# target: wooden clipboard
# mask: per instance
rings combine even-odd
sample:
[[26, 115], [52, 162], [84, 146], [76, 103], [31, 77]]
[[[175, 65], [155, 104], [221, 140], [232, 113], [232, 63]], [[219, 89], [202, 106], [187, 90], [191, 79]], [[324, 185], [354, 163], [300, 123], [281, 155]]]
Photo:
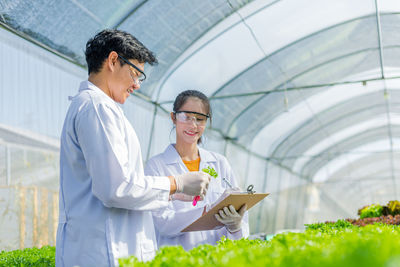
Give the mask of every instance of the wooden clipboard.
[[191, 224], [182, 230], [181, 232], [201, 231], [206, 230], [212, 230], [220, 228], [224, 225], [215, 219], [215, 214], [224, 207], [231, 205], [233, 205], [237, 211], [242, 206], [247, 203], [247, 210], [248, 210], [267, 196], [270, 194], [268, 193], [241, 193], [233, 192], [202, 216]]

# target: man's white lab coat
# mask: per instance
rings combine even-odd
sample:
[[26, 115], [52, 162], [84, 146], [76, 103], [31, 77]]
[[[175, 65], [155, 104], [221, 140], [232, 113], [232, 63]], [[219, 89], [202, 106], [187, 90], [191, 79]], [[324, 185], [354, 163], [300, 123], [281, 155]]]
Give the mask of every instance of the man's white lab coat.
[[[199, 201], [194, 208], [192, 202], [170, 201], [168, 208], [153, 212], [153, 217], [157, 235], [157, 242], [159, 247], [167, 245], [182, 245], [185, 250], [189, 250], [192, 248], [201, 244], [214, 244], [224, 236], [230, 239], [238, 239], [249, 236], [248, 216], [246, 212], [242, 222], [242, 229], [235, 233], [231, 233], [224, 227], [216, 230], [191, 232], [181, 233], [180, 231], [200, 217], [206, 204], [211, 205], [218, 199], [229, 186], [222, 180], [222, 176], [230, 182], [233, 187], [237, 186], [232, 169], [225, 157], [219, 154], [203, 149], [199, 147], [200, 161], [200, 170], [209, 166], [214, 168], [218, 175], [216, 179], [212, 177], [204, 201]], [[189, 171], [181, 159], [174, 146], [170, 144], [164, 152], [151, 158], [147, 163], [145, 169], [145, 174], [150, 175], [175, 176]]]
[[160, 177], [144, 176], [140, 145], [136, 133], [124, 115], [119, 105], [92, 83], [86, 81], [81, 83], [79, 93], [73, 97], [63, 127], [61, 139], [60, 162], [60, 177], [59, 222], [57, 233], [56, 252], [56, 266], [79, 266], [83, 267], [100, 266], [116, 266], [118, 258], [133, 255], [144, 261], [152, 259], [157, 249], [153, 221], [151, 211], [168, 206], [170, 183], [168, 177]]

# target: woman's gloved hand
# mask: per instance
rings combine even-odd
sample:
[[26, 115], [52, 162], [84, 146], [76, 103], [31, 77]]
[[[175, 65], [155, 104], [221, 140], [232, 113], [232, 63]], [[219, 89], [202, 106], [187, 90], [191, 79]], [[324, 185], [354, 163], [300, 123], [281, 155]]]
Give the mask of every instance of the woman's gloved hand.
[[225, 225], [225, 226], [228, 230], [228, 231], [232, 233], [240, 230], [241, 228], [241, 222], [245, 212], [247, 209], [247, 205], [245, 204], [238, 210], [240, 211], [236, 211], [233, 205], [230, 205], [220, 210], [218, 214], [215, 214], [215, 218], [220, 222]]
[[188, 172], [183, 174], [175, 176], [175, 181], [177, 186], [176, 193], [183, 193], [187, 195], [193, 196], [197, 196], [198, 195], [202, 197], [204, 197], [207, 191], [209, 182], [210, 182], [211, 177], [209, 174], [202, 172]]

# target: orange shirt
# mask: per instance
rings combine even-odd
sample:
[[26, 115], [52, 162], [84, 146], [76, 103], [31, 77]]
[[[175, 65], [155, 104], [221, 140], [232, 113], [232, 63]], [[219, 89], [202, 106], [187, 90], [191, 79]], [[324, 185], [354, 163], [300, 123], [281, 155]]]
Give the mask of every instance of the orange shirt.
[[200, 157], [195, 160], [189, 161], [187, 161], [183, 160], [184, 165], [185, 164], [189, 171], [199, 171], [200, 159]]

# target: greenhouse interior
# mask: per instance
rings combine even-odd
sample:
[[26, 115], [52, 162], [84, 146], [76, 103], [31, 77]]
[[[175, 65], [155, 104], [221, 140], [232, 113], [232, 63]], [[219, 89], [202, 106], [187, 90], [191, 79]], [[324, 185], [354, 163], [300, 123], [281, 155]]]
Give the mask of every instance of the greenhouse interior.
[[48, 245], [55, 246], [58, 220], [60, 161], [60, 136], [69, 104], [68, 97], [77, 94], [80, 82], [89, 78], [84, 52], [87, 40], [103, 29], [118, 29], [131, 33], [156, 55], [159, 64], [144, 66], [147, 78], [139, 90], [134, 92], [121, 107], [135, 130], [140, 141], [143, 163], [176, 141], [170, 115], [175, 97], [184, 90], [192, 89], [202, 91], [210, 100], [212, 111], [212, 123], [207, 125], [201, 147], [225, 156], [232, 167], [241, 189], [253, 184], [255, 192], [270, 194], [249, 211], [250, 236], [272, 235], [288, 231], [302, 232], [307, 224], [357, 217], [357, 212], [361, 207], [372, 204], [385, 205], [388, 201], [399, 200], [400, 176], [400, 2], [395, 0], [122, 0], [115, 1], [91, 0], [51, 1], [47, 0], [0, 0], [0, 226], [0, 250], [13, 250]]

